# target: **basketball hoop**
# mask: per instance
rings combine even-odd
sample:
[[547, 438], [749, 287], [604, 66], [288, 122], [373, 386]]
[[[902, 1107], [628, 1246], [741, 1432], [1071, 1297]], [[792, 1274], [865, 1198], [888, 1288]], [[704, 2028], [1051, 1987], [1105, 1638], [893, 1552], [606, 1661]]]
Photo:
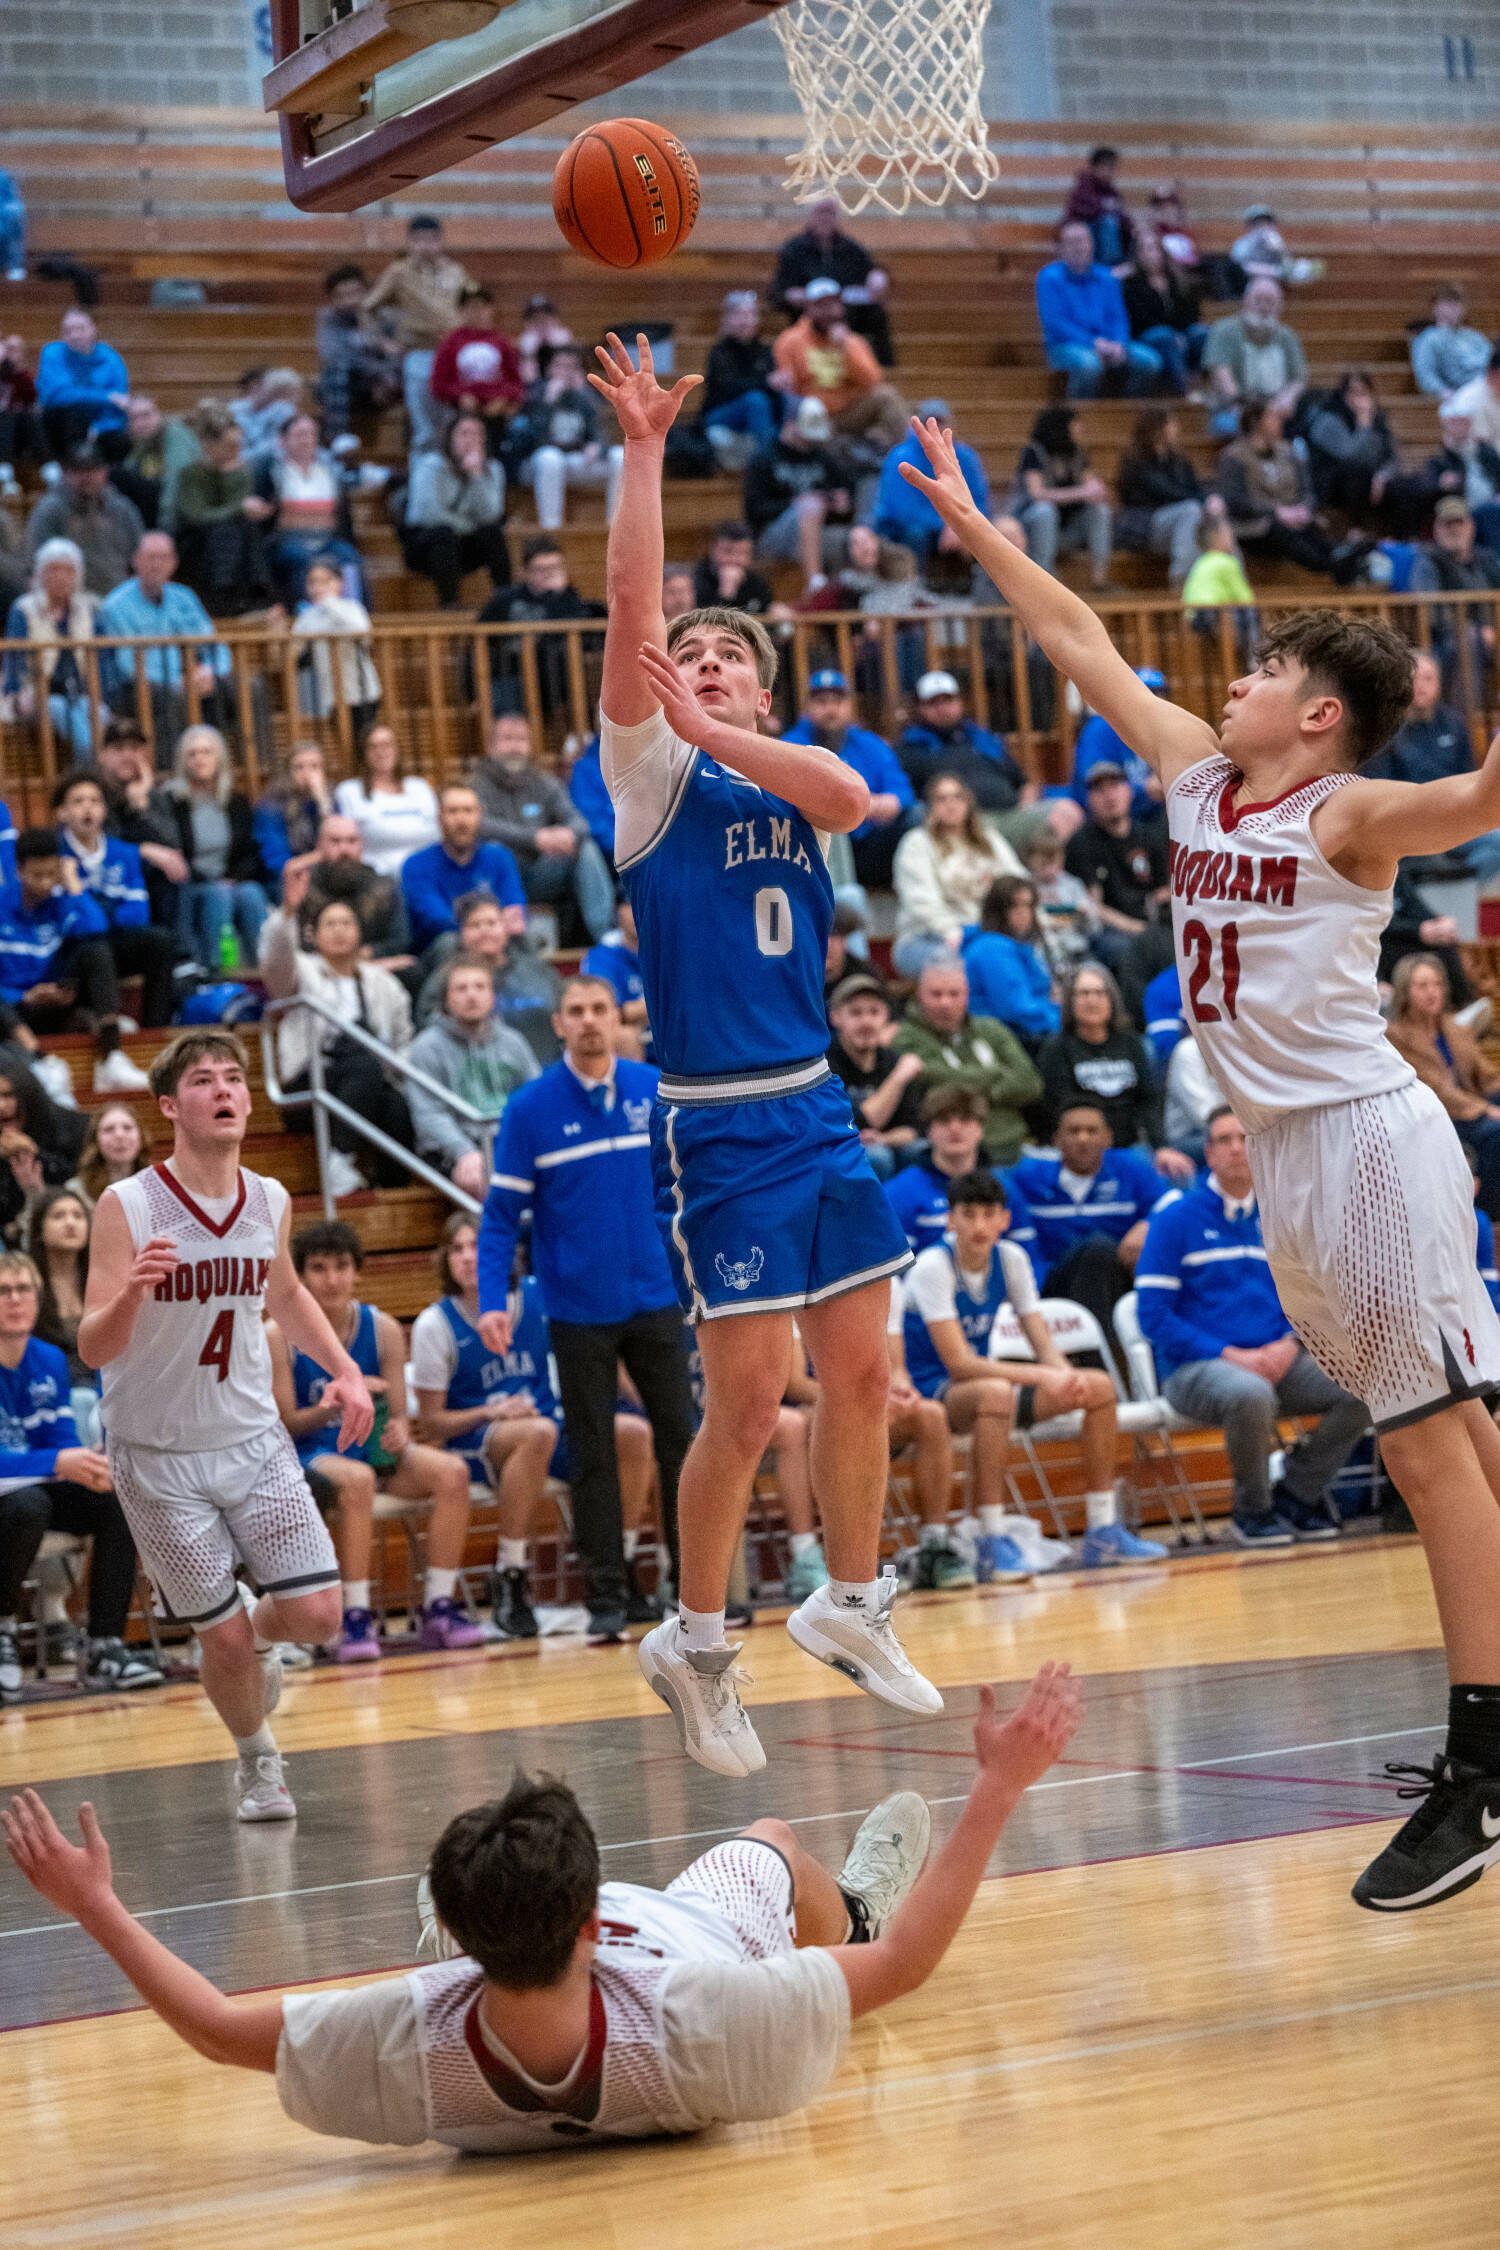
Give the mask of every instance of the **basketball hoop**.
[[978, 201], [997, 173], [980, 104], [984, 31], [992, 0], [795, 0], [772, 18], [786, 54], [791, 80], [806, 120], [807, 140], [787, 182], [799, 202], [832, 193], [851, 215], [873, 204], [900, 216], [916, 204], [943, 206], [956, 191]]

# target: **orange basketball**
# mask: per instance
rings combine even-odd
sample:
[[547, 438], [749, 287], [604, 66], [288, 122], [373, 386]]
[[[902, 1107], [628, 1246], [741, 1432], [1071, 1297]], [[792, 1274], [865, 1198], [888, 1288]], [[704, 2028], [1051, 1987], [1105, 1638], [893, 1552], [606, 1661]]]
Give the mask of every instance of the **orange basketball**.
[[667, 257], [685, 241], [698, 216], [700, 193], [697, 169], [692, 156], [671, 132], [641, 119], [617, 119], [584, 129], [559, 157], [553, 179], [553, 207], [558, 226], [571, 245], [596, 262], [618, 270], [650, 265]]

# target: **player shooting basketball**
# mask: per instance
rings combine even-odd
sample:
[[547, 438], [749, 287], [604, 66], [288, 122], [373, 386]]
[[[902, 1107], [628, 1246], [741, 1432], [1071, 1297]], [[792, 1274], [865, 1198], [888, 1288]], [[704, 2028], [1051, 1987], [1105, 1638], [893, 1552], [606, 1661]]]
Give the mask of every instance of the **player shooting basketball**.
[[1323, 609], [1289, 617], [1264, 641], [1255, 670], [1231, 684], [1219, 732], [1145, 688], [1090, 608], [1011, 545], [972, 503], [949, 431], [914, 422], [933, 474], [901, 468], [989, 575], [1055, 665], [1161, 778], [1166, 790], [1174, 928], [1189, 1025], [1211, 1072], [1245, 1127], [1268, 1259], [1288, 1320], [1326, 1373], [1369, 1406], [1387, 1468], [1409, 1503], [1428, 1556], [1452, 1681], [1446, 1747], [1431, 1768], [1393, 1767], [1425, 1801], [1355, 1884], [1357, 1902], [1385, 1912], [1417, 1908], [1469, 1886], [1500, 1856], [1500, 1437], [1486, 1403], [1500, 1387], [1500, 1327], [1477, 1269], [1471, 1174], [1446, 1112], [1383, 1034], [1375, 969], [1400, 857], [1449, 851], [1500, 823], [1500, 736], [1479, 772], [1419, 785], [1361, 778], [1358, 768], [1392, 736], [1410, 703], [1413, 652], [1389, 627]]

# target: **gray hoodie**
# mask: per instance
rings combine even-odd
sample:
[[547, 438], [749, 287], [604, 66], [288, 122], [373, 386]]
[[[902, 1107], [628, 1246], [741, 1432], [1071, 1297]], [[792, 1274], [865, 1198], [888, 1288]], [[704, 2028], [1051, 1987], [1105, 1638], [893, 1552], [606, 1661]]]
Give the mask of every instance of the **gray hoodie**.
[[589, 836], [588, 826], [563, 783], [552, 773], [530, 761], [516, 768], [488, 756], [473, 762], [466, 777], [481, 800], [481, 836], [486, 840], [501, 842], [525, 863], [536, 855], [535, 834], [540, 827], [567, 827], [580, 842]]
[[[515, 1087], [540, 1075], [540, 1066], [525, 1039], [491, 1017], [472, 1034], [441, 1012], [415, 1037], [408, 1052], [409, 1061], [496, 1122]], [[419, 1151], [448, 1168], [471, 1149], [483, 1152], [483, 1139], [477, 1127], [468, 1124], [415, 1080], [406, 1080], [405, 1087]]]

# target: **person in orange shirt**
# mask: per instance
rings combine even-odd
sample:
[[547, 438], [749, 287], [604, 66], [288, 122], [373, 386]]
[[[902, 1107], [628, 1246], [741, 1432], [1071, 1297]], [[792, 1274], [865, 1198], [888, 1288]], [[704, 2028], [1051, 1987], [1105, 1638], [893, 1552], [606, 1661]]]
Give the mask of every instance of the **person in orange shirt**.
[[895, 387], [886, 380], [869, 344], [849, 330], [838, 283], [821, 277], [807, 285], [803, 315], [775, 340], [774, 354], [778, 370], [790, 376], [798, 397], [816, 399], [827, 409], [836, 431], [846, 437], [867, 439], [885, 451], [902, 442], [907, 426], [907, 407]]

